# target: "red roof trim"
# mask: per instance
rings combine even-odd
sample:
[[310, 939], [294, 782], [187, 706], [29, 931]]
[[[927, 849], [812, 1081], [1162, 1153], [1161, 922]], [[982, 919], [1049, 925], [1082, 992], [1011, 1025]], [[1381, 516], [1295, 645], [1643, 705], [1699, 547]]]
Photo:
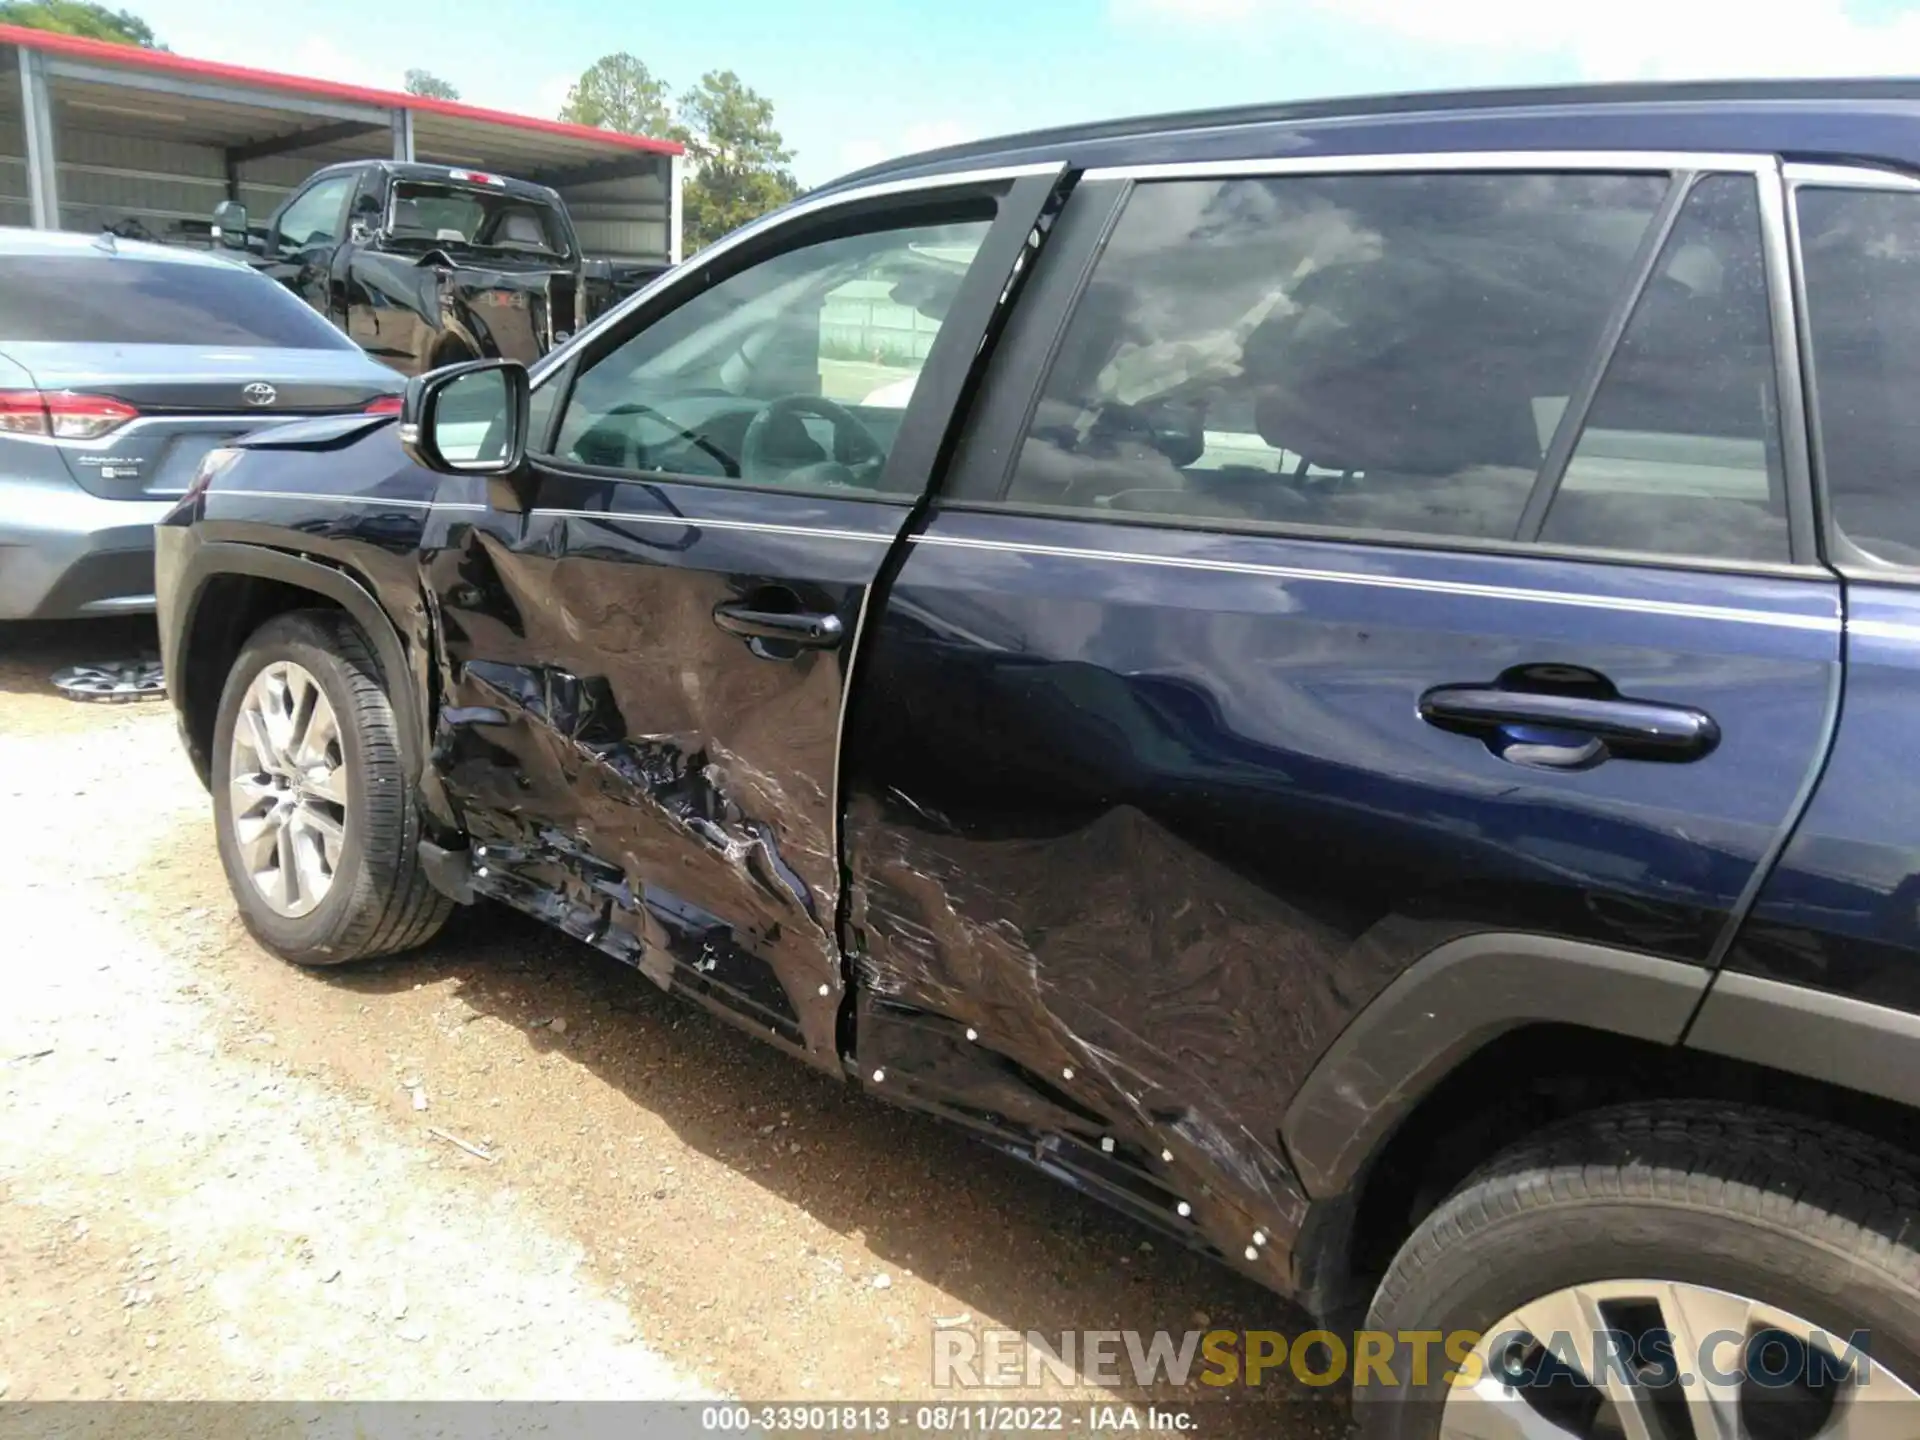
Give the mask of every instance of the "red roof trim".
[[282, 92], [486, 122], [523, 130], [598, 142], [626, 149], [672, 155], [685, 153], [680, 143], [483, 108], [462, 103], [191, 58], [125, 44], [80, 37], [0, 23], [0, 42], [38, 51], [150, 71], [264, 87]]

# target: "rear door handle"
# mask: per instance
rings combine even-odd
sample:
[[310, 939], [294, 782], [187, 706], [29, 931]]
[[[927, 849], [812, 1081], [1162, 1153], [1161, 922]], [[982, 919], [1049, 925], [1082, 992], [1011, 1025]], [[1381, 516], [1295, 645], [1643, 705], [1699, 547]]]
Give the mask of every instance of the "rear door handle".
[[1419, 714], [1429, 723], [1446, 730], [1483, 737], [1494, 751], [1515, 763], [1556, 768], [1583, 768], [1610, 757], [1682, 763], [1703, 758], [1717, 746], [1721, 733], [1713, 718], [1700, 710], [1609, 695], [1551, 693], [1482, 685], [1456, 685], [1431, 688], [1420, 697]]
[[716, 606], [713, 612], [714, 622], [725, 631], [747, 639], [775, 641], [807, 648], [833, 648], [841, 642], [845, 629], [838, 616], [831, 613], [765, 610], [744, 602], [726, 602]]

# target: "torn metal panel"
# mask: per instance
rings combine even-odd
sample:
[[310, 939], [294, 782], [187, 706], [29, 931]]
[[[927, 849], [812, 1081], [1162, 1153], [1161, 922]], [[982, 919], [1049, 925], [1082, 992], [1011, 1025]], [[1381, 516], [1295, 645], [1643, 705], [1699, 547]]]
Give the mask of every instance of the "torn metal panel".
[[[441, 621], [443, 706], [434, 764], [477, 841], [512, 847], [491, 875], [503, 896], [736, 1016], [839, 1076], [839, 1008], [847, 986], [834, 926], [840, 886], [832, 798], [845, 660], [832, 646], [803, 650], [747, 643], [715, 621], [716, 608], [744, 599], [841, 617], [848, 632], [903, 511], [808, 499], [796, 516], [817, 524], [762, 524], [765, 499], [731, 492], [605, 482], [571, 507], [456, 526], [426, 569]], [[682, 513], [695, 502], [728, 511], [705, 521]]]
[[[475, 660], [462, 667], [462, 698], [491, 702], [443, 709], [435, 752], [437, 766], [466, 806], [475, 847], [476, 890], [500, 898], [642, 970], [662, 985], [686, 989], [798, 1048], [805, 1048], [797, 1011], [774, 974], [753, 952], [779, 946], [783, 922], [814, 923], [814, 897], [781, 855], [772, 829], [746, 817], [718, 786], [726, 770], [680, 736], [627, 737], [605, 677], [581, 678], [551, 667], [520, 667]], [[639, 876], [636, 847], [677, 842], [695, 872], [703, 859], [736, 876], [750, 877], [774, 915], [742, 936], [693, 898], [712, 886], [686, 885], [679, 894], [650, 890]], [[536, 818], [528, 796], [552, 797], [568, 795], [568, 826], [545, 805]], [[803, 977], [817, 991], [827, 972], [815, 967]]]

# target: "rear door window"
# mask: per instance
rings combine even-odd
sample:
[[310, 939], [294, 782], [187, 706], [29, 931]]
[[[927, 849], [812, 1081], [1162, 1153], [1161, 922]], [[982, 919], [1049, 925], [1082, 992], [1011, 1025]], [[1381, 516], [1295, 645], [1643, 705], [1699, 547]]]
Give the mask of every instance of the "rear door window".
[[17, 256], [0, 265], [0, 343], [144, 344], [346, 350], [358, 347], [276, 282], [238, 266], [117, 257], [90, 253], [70, 256]]
[[[1137, 187], [1097, 263], [1056, 356], [1012, 476], [1008, 498], [1029, 505], [1206, 523], [1298, 526], [1346, 533], [1518, 540], [1551, 440], [1614, 318], [1627, 303], [1670, 178], [1652, 174], [1415, 173], [1151, 182]], [[1568, 491], [1548, 513], [1548, 543], [1785, 560], [1787, 531], [1773, 433], [1772, 362], [1751, 177], [1703, 179], [1688, 197], [1568, 467]]]
[[1825, 484], [1832, 519], [1846, 542], [1872, 562], [1920, 568], [1920, 192], [1801, 187], [1796, 196]]

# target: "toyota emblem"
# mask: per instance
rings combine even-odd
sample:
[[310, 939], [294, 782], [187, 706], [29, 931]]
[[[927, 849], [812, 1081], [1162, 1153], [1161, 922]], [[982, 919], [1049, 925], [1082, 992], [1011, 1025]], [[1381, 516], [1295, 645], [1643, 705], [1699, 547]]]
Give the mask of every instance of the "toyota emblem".
[[247, 405], [261, 407], [273, 405], [277, 399], [277, 389], [267, 382], [254, 382], [245, 386], [241, 392]]

